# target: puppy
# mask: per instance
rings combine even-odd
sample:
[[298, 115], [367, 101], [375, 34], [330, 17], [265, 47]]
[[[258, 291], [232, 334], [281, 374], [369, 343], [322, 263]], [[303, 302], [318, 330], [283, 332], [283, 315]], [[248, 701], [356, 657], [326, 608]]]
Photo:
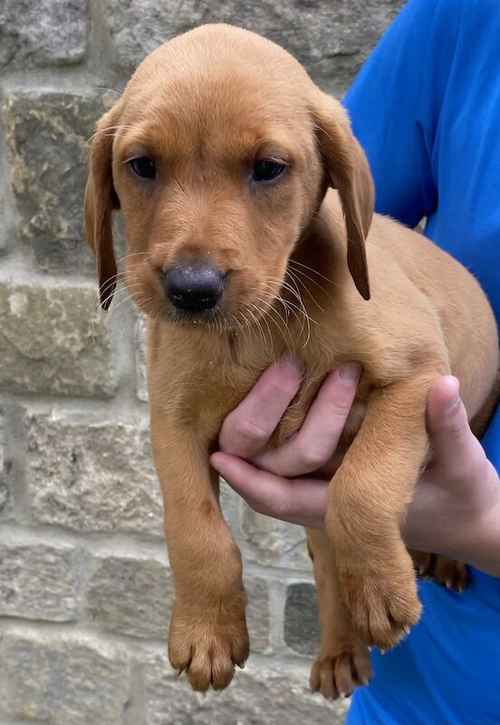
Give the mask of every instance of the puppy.
[[[492, 391], [498, 366], [498, 339], [493, 314], [476, 281], [459, 264], [425, 238], [387, 218], [373, 214], [374, 192], [368, 164], [340, 104], [317, 88], [298, 62], [276, 45], [252, 33], [226, 25], [208, 25], [180, 36], [159, 47], [141, 64], [114, 107], [100, 119], [92, 142], [85, 202], [86, 234], [96, 255], [102, 307], [109, 307], [116, 281], [111, 226], [112, 210], [123, 210], [128, 247], [125, 276], [130, 293], [148, 320], [148, 369], [153, 453], [165, 503], [165, 534], [177, 593], [169, 631], [169, 658], [175, 670], [186, 672], [193, 689], [225, 688], [232, 679], [235, 664], [242, 666], [249, 651], [240, 553], [220, 512], [217, 477], [207, 464], [222, 423], [267, 366], [289, 353], [302, 362], [305, 371], [301, 391], [280, 425], [276, 440], [297, 430], [328, 371], [346, 361], [359, 361], [364, 371], [334, 464], [324, 531], [307, 531], [318, 589], [322, 637], [320, 656], [313, 666], [310, 684], [331, 698], [369, 679], [368, 645], [392, 648], [420, 618], [413, 561], [401, 538], [400, 525], [429, 452], [424, 415], [428, 391], [439, 374], [456, 374], [470, 419], [485, 422], [493, 405]], [[462, 578], [460, 566], [449, 562], [443, 567]], [[419, 566], [427, 567], [430, 559], [421, 556]]]

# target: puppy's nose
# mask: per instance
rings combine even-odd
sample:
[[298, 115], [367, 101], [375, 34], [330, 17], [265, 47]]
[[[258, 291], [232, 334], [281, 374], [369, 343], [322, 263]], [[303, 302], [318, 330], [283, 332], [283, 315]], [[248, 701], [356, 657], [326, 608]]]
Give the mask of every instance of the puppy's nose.
[[216, 268], [205, 263], [184, 263], [169, 269], [162, 274], [163, 285], [168, 298], [176, 308], [188, 311], [200, 311], [214, 308], [222, 296], [224, 289], [225, 274]]

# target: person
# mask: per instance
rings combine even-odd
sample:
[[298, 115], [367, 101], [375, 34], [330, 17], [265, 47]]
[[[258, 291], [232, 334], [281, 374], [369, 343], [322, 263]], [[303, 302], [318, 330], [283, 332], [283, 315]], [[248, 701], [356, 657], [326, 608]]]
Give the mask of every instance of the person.
[[[425, 218], [425, 234], [458, 259], [479, 279], [499, 320], [500, 309], [500, 5], [497, 0], [410, 0], [369, 58], [343, 101], [351, 115], [353, 130], [367, 152], [376, 185], [376, 209], [412, 227]], [[461, 595], [431, 582], [418, 582], [424, 615], [405, 640], [383, 657], [375, 649], [371, 652], [374, 677], [368, 686], [356, 690], [348, 716], [348, 725], [499, 725], [500, 719], [500, 489], [497, 471], [500, 461], [500, 414], [498, 408], [481, 443], [471, 434], [455, 377], [445, 376], [437, 381], [428, 398], [427, 419], [434, 460], [419, 482], [403, 533], [408, 546], [444, 554], [470, 563], [470, 585]], [[307, 448], [313, 446], [325, 462], [333, 452], [354, 395], [359, 369], [355, 364], [329, 374], [296, 440], [272, 452], [265, 445], [300, 384], [301, 372], [293, 361], [284, 359], [266, 371], [244, 401], [225, 419], [220, 438], [220, 450], [212, 455], [212, 464], [257, 512], [309, 526], [321, 526], [325, 510], [327, 481], [307, 476]]]

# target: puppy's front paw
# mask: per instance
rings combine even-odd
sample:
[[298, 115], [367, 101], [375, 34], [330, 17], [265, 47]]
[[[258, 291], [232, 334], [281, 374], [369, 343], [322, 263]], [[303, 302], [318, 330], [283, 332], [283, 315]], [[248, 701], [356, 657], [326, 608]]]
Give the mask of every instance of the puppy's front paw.
[[338, 574], [342, 596], [350, 614], [353, 626], [360, 638], [369, 645], [375, 645], [384, 651], [393, 647], [403, 638], [418, 621], [421, 613], [421, 605], [417, 596], [416, 581], [411, 560], [405, 550], [395, 557], [388, 558], [387, 562], [376, 569], [358, 565], [350, 566], [345, 562], [339, 563]]
[[319, 691], [327, 699], [335, 699], [340, 696], [345, 697], [350, 696], [357, 686], [366, 685], [371, 678], [372, 673], [367, 645], [359, 644], [352, 644], [336, 654], [321, 655], [313, 663], [310, 676], [310, 686], [314, 692]]
[[211, 686], [216, 690], [221, 690], [228, 686], [233, 677], [235, 665], [243, 666], [249, 654], [249, 641], [244, 612], [244, 604], [233, 604], [227, 608], [222, 602], [217, 609], [187, 609], [176, 605], [171, 621], [169, 635], [169, 658], [172, 666], [180, 674], [185, 670], [189, 681], [194, 690], [204, 692]]

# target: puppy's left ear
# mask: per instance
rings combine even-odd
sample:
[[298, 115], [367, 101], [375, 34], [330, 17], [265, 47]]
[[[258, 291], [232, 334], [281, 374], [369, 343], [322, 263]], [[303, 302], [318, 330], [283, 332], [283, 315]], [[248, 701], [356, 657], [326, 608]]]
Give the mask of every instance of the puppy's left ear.
[[339, 102], [318, 89], [312, 107], [313, 120], [315, 124], [318, 144], [330, 185], [338, 190], [345, 218], [347, 237], [347, 259], [350, 272], [357, 289], [364, 299], [370, 299], [370, 291], [365, 242], [372, 220], [374, 209], [374, 186], [368, 162], [363, 150], [353, 135], [347, 113]]

